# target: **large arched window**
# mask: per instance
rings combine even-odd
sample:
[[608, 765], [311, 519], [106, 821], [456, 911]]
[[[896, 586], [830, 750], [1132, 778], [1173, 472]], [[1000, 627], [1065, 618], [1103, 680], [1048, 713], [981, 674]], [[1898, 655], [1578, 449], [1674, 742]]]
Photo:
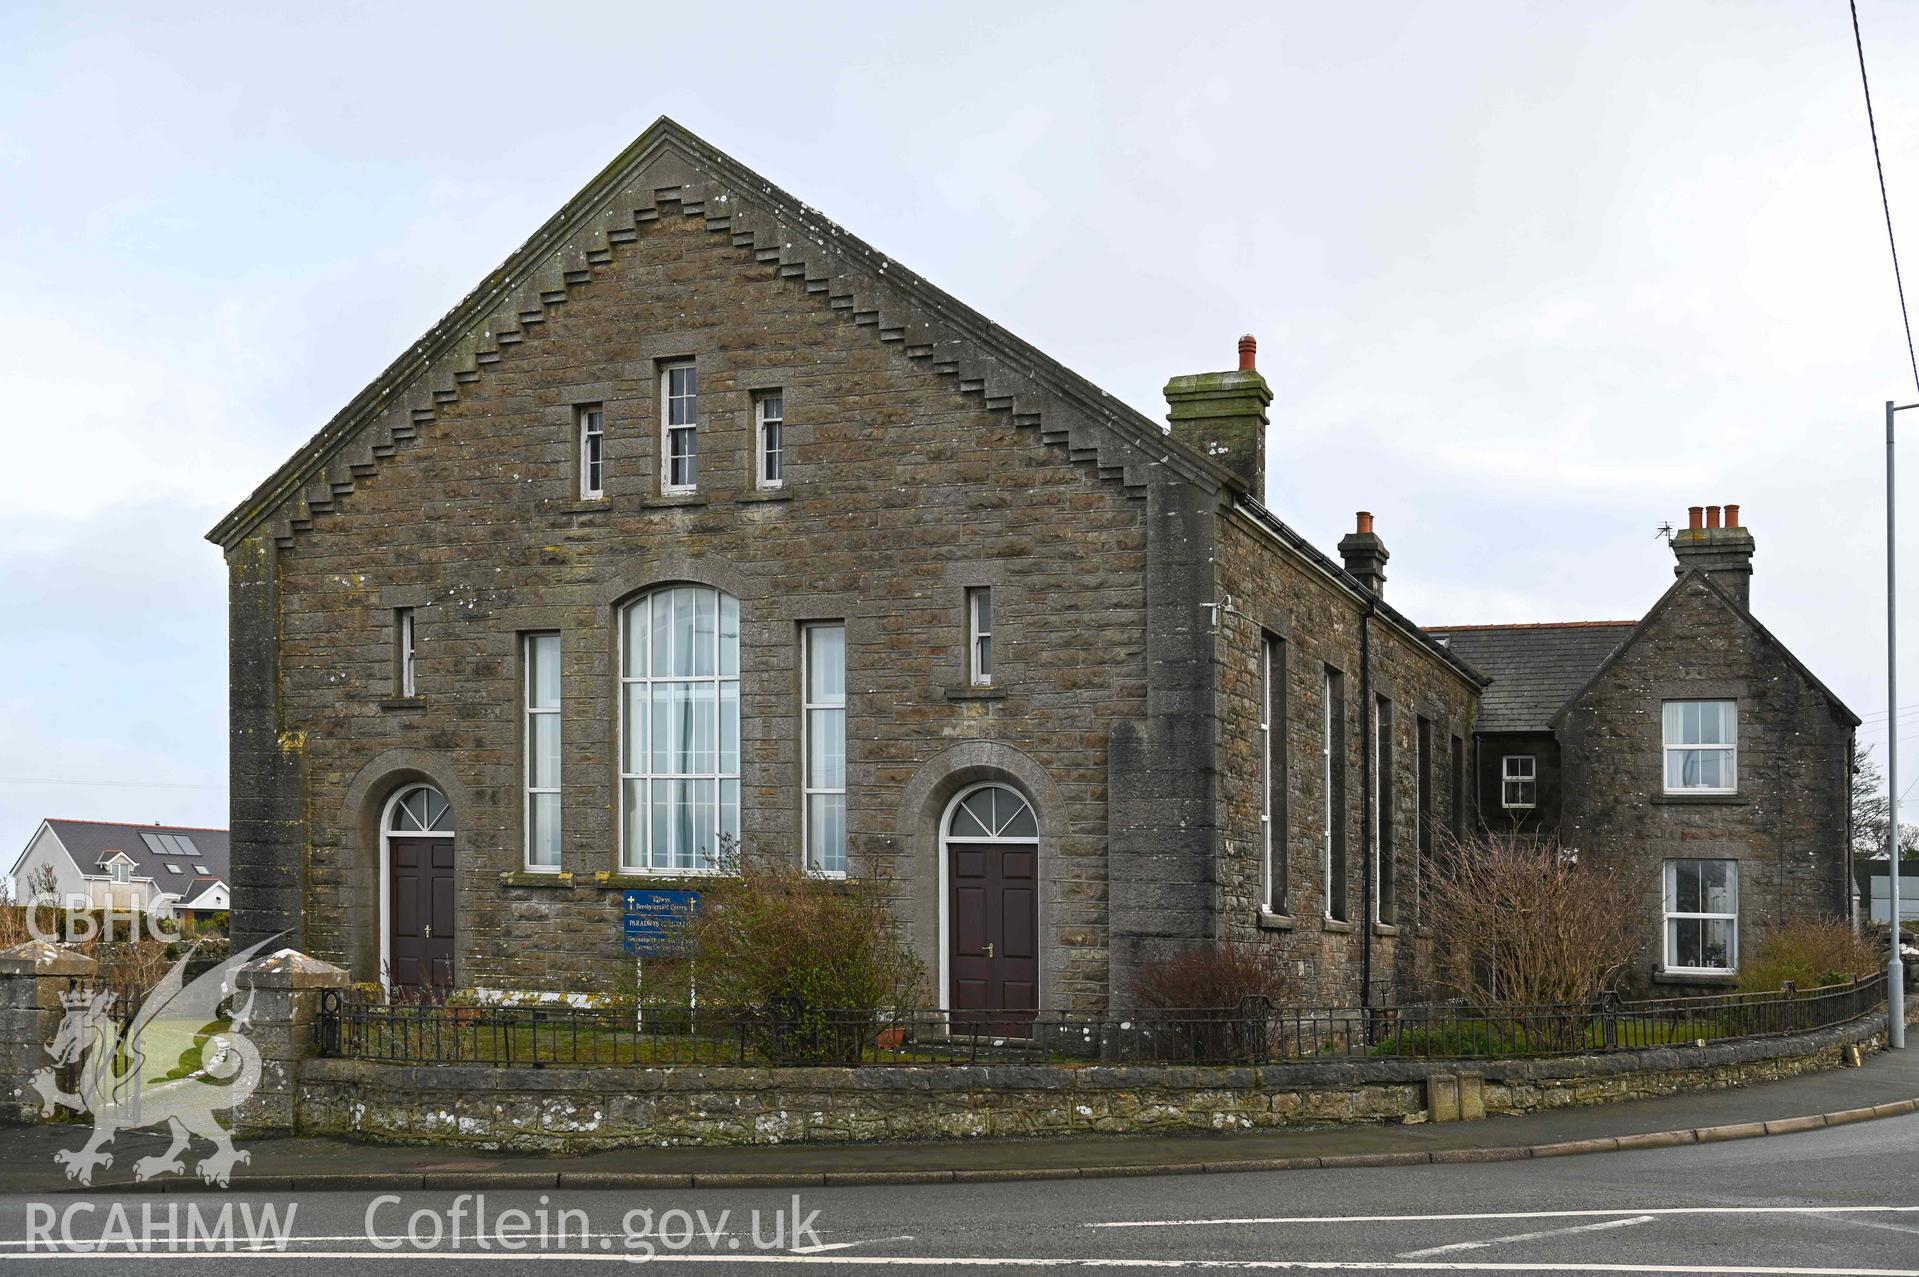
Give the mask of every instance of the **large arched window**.
[[740, 835], [740, 648], [738, 599], [709, 587], [686, 585], [661, 588], [629, 604], [622, 612], [621, 694], [622, 868], [636, 872], [710, 872], [717, 868], [721, 838], [737, 841]]

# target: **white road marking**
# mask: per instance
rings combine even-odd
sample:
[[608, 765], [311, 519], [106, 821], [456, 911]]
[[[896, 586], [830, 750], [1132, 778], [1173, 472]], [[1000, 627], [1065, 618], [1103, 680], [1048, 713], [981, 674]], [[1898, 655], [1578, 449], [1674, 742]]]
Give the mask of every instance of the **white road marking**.
[[1141, 1228], [1301, 1224], [1332, 1224], [1612, 1217], [1639, 1214], [1658, 1216], [1796, 1214], [1919, 1213], [1919, 1205], [1861, 1205], [1853, 1206], [1779, 1206], [1588, 1209], [1428, 1214], [1225, 1217], [1129, 1221], [1088, 1222], [1082, 1228]]
[[1219, 1271], [1339, 1271], [1666, 1274], [1698, 1275], [1702, 1277], [1919, 1277], [1919, 1269], [1762, 1266], [1490, 1262], [1273, 1260], [999, 1257], [906, 1257], [770, 1254], [677, 1254], [652, 1256], [559, 1251], [511, 1253], [464, 1251], [332, 1251], [328, 1252], [114, 1250], [86, 1252], [35, 1252], [37, 1258], [90, 1260], [131, 1255], [143, 1258], [207, 1260], [241, 1258], [256, 1261], [262, 1258], [344, 1260], [452, 1260], [462, 1262], [501, 1260], [522, 1263], [532, 1260], [583, 1262], [897, 1267], [943, 1269], [961, 1268], [1206, 1270]]
[[1479, 1249], [1506, 1243], [1529, 1241], [1558, 1236], [1612, 1229], [1655, 1221], [1656, 1216], [1642, 1214], [1631, 1217], [1509, 1235], [1481, 1240], [1459, 1242], [1401, 1253], [1399, 1259], [1420, 1259], [1442, 1254]]
[[913, 1235], [899, 1235], [891, 1237], [877, 1238], [834, 1243], [823, 1243], [793, 1248], [789, 1253], [795, 1255], [803, 1255], [842, 1250], [857, 1246], [900, 1241], [911, 1241], [915, 1239]]

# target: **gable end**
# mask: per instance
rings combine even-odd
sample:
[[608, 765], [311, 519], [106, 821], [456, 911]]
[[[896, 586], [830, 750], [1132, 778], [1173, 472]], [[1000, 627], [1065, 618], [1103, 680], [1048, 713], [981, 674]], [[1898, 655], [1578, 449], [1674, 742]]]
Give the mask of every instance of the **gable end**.
[[673, 215], [695, 217], [781, 278], [792, 280], [856, 325], [956, 383], [960, 394], [978, 396], [987, 410], [1001, 413], [1138, 496], [1161, 470], [1212, 491], [1244, 487], [1235, 474], [1170, 438], [1161, 427], [885, 256], [663, 116], [271, 476], [207, 534], [229, 552], [263, 524], [282, 549], [404, 445], [524, 339], [528, 329], [550, 319], [649, 224]]

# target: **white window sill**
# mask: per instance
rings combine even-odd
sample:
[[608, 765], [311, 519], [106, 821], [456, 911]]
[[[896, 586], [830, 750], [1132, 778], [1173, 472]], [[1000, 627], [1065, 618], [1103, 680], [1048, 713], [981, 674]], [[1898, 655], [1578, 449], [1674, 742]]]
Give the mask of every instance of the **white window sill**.
[[1722, 968], [1702, 968], [1696, 969], [1661, 967], [1652, 972], [1652, 982], [1663, 984], [1733, 984], [1737, 977], [1737, 970]]
[[1750, 800], [1738, 791], [1709, 791], [1683, 790], [1679, 791], [1661, 791], [1651, 795], [1651, 801], [1657, 804], [1680, 805], [1743, 805]]

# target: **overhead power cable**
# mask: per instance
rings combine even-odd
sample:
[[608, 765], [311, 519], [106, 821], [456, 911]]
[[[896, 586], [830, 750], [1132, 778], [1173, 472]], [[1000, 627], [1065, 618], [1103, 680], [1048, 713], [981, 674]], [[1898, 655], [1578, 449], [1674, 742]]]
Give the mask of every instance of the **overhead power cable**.
[[1886, 183], [1871, 98], [1856, 0], [1849, 0], [1856, 47], [1878, 180], [1892, 260], [1893, 269], [1915, 388], [1919, 392], [1919, 354], [1915, 354], [1911, 323], [1904, 293]]

